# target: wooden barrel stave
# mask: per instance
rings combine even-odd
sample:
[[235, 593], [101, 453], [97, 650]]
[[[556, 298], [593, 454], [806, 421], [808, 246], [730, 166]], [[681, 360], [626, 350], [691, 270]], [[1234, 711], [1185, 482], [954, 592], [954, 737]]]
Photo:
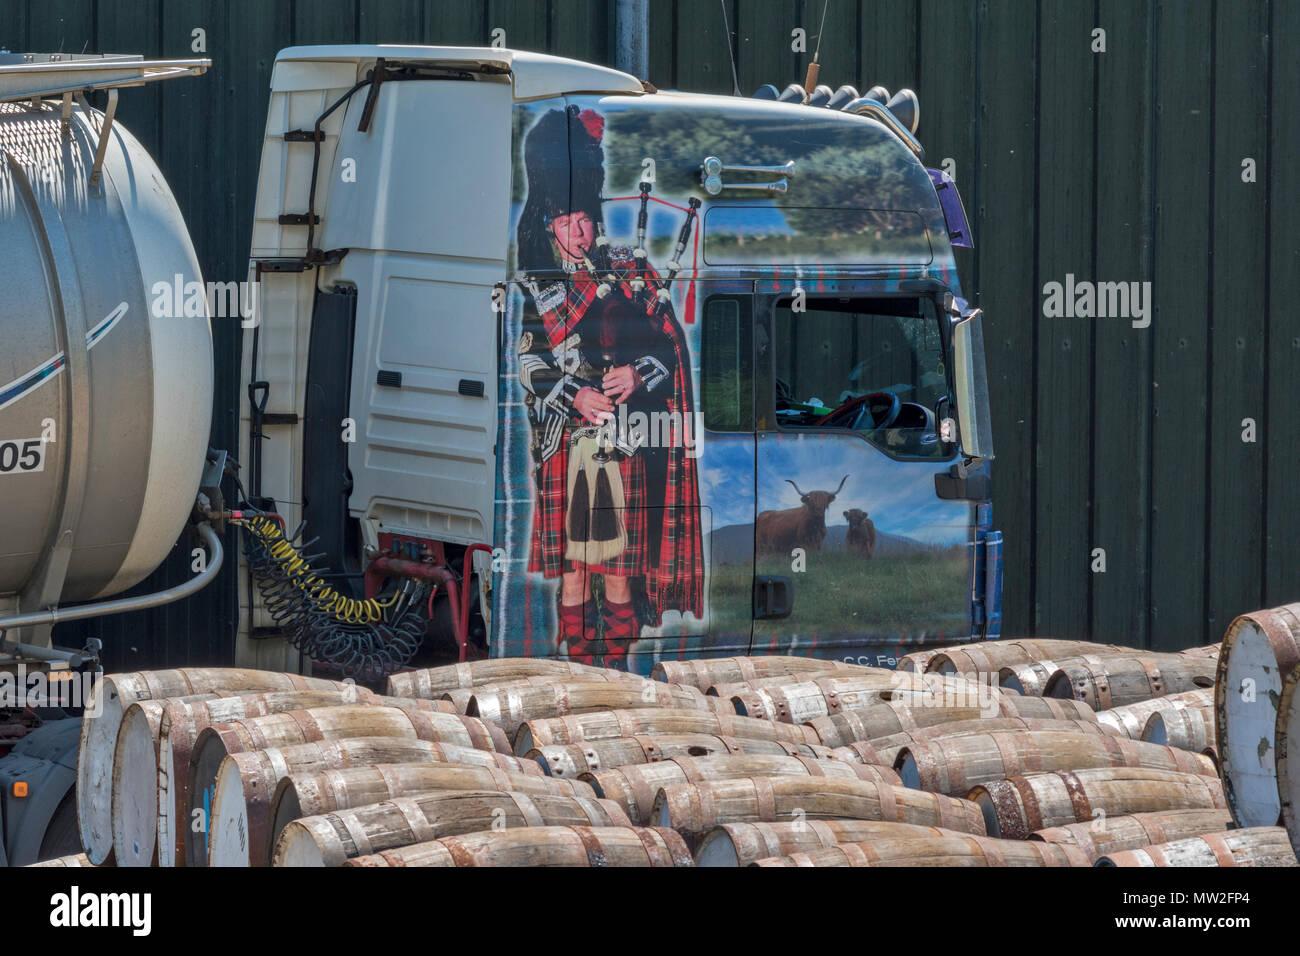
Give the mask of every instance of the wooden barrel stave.
[[565, 780], [493, 767], [478, 767], [466, 764], [421, 762], [402, 764], [385, 764], [294, 774], [281, 779], [275, 787], [270, 810], [272, 822], [268, 845], [272, 853], [281, 832], [292, 820], [345, 810], [435, 791], [460, 790], [515, 792], [526, 795], [552, 795], [592, 799], [596, 797], [589, 785], [577, 780]]
[[938, 827], [860, 819], [813, 819], [794, 822], [750, 822], [722, 824], [704, 833], [697, 842], [695, 861], [697, 866], [720, 867], [746, 866], [758, 860], [828, 847], [847, 842], [860, 842], [895, 835], [943, 835], [948, 832]]
[[85, 853], [74, 854], [52, 859], [40, 861], [27, 865], [27, 867], [47, 867], [92, 868], [96, 865], [91, 863]]
[[540, 746], [582, 743], [588, 741], [646, 734], [708, 733], [726, 737], [761, 740], [778, 740], [796, 743], [821, 744], [818, 736], [812, 729], [799, 725], [780, 724], [770, 721], [699, 710], [632, 708], [525, 721], [516, 733], [514, 752], [520, 756]]
[[998, 671], [998, 683], [1001, 688], [1016, 691], [1026, 696], [1044, 697], [1048, 683], [1059, 668], [1060, 664], [1051, 658], [1038, 661], [1028, 661], [1021, 663], [1001, 666]]
[[113, 823], [115, 854], [122, 866], [174, 865], [183, 834], [173, 835], [171, 820], [183, 812], [188, 773], [177, 775], [176, 766], [187, 768], [196, 731], [213, 723], [294, 710], [350, 704], [403, 707], [423, 711], [451, 712], [451, 707], [442, 702], [388, 698], [354, 685], [338, 685], [340, 689], [211, 694], [138, 703], [141, 710], [132, 724], [132, 710], [128, 710], [119, 733], [118, 748], [125, 748], [126, 763], [119, 767], [115, 756]]
[[905, 655], [899, 659], [895, 669], [903, 672], [924, 673], [930, 661], [936, 656], [952, 648], [946, 647], [941, 647], [922, 651], [916, 651]]
[[1215, 679], [1216, 663], [1209, 659], [1176, 654], [1141, 653], [1130, 656], [1099, 657], [1083, 656], [1058, 661], [1059, 667], [1047, 681], [1044, 696], [1082, 700], [1098, 711], [1183, 692], [1212, 686]]
[[870, 741], [896, 734], [959, 721], [974, 721], [1004, 717], [1043, 719], [1096, 721], [1096, 714], [1082, 702], [1004, 695], [996, 699], [996, 709], [991, 712], [982, 706], [952, 706], [940, 699], [921, 698], [883, 701], [860, 710], [847, 711], [811, 720], [808, 724], [823, 745], [834, 747], [842, 746], [858, 741]]
[[631, 765], [638, 765], [681, 756], [695, 757], [734, 754], [761, 754], [798, 756], [816, 759], [836, 759], [829, 748], [816, 745], [736, 738], [707, 734], [643, 734], [632, 737], [612, 738], [569, 745], [551, 745], [530, 750], [526, 756], [537, 761], [550, 776], [576, 778], [582, 774]]
[[1257, 827], [1205, 834], [1165, 843], [1110, 853], [1097, 859], [1096, 865], [1102, 867], [1300, 867], [1285, 830], [1281, 827]]
[[893, 766], [906, 786], [953, 795], [965, 795], [978, 784], [1029, 773], [1109, 767], [1141, 767], [1217, 776], [1213, 762], [1201, 755], [1117, 736], [1051, 731], [997, 731], [950, 736], [914, 742], [900, 750]]
[[946, 836], [910, 836], [872, 840], [855, 843], [840, 843], [835, 846], [791, 855], [783, 858], [756, 861], [756, 866], [950, 867], [986, 867], [1025, 866], [1058, 867], [1090, 865], [1086, 855], [1073, 846], [998, 839], [968, 835]]
[[[598, 669], [579, 675], [538, 675], [487, 682], [474, 687], [451, 689], [439, 695], [440, 702], [450, 705], [450, 712], [468, 714], [469, 704], [478, 695], [486, 696], [495, 692], [518, 691], [522, 689], [574, 682], [587, 683], [618, 683], [629, 686], [640, 686], [652, 682], [641, 676], [611, 669]], [[476, 715], [488, 719], [500, 719], [489, 711]]]
[[[1204, 710], [1213, 714], [1214, 688], [1198, 688], [1193, 690], [1150, 699], [1099, 711], [1097, 715], [1098, 721], [1113, 728], [1124, 736], [1134, 739], [1144, 739], [1143, 732], [1153, 714], [1186, 709], [1194, 711]], [[1199, 751], [1209, 744], [1204, 743], [1198, 747], [1182, 747]]]
[[[280, 748], [252, 751], [231, 755], [243, 779], [245, 794], [267, 793], [274, 797], [281, 781], [290, 774], [312, 774], [332, 770], [416, 762], [492, 768], [539, 778], [545, 777], [537, 763], [510, 756], [457, 745], [395, 737], [378, 737], [320, 741]], [[206, 865], [206, 844], [201, 852], [195, 848], [197, 862], [189, 865]]]
[[650, 681], [612, 681], [604, 682], [575, 680], [537, 685], [510, 685], [475, 693], [466, 708], [466, 714], [498, 723], [512, 739], [525, 721], [577, 714], [632, 708], [686, 709], [729, 713], [733, 710], [727, 701], [707, 697], [694, 687]]
[[1187, 809], [1226, 809], [1222, 783], [1214, 777], [1153, 769], [1124, 767], [1045, 772], [992, 781], [974, 787], [967, 796], [981, 808], [989, 835], [1024, 840], [1033, 831], [1092, 820], [1103, 814], [1108, 818], [1145, 812], [1158, 812]]
[[752, 657], [735, 657], [657, 662], [652, 669], [650, 678], [662, 682], [691, 685], [702, 691], [717, 683], [742, 683], [777, 676], [823, 672], [851, 672], [859, 667], [845, 662], [790, 656], [756, 656]]
[[661, 788], [674, 784], [735, 777], [787, 775], [848, 778], [899, 784], [897, 774], [887, 768], [831, 760], [821, 761], [799, 757], [752, 755], [739, 755], [697, 758], [681, 757], [659, 762], [585, 774], [580, 778], [591, 784], [599, 797], [612, 799], [622, 805], [635, 825], [644, 825], [650, 818], [656, 795]]
[[640, 867], [693, 866], [693, 860], [680, 836], [673, 831], [661, 828], [623, 827], [528, 827], [468, 834], [381, 852], [347, 861], [344, 865], [351, 867], [432, 866], [563, 866]]
[[1080, 733], [1092, 735], [1114, 735], [1111, 730], [1093, 721], [1006, 717], [956, 721], [873, 739], [869, 742], [857, 742], [831, 750], [836, 758], [893, 767], [899, 751], [917, 741], [925, 741], [953, 736], [1012, 730], [1052, 731]]
[[1093, 861], [1108, 854], [1225, 830], [1231, 824], [1231, 813], [1225, 809], [1187, 809], [1183, 810], [1148, 812], [1110, 817], [1102, 816], [1094, 820], [1041, 829], [1030, 834], [1028, 839], [1052, 843], [1063, 843], [1079, 846]]
[[468, 662], [400, 672], [389, 677], [386, 684], [386, 694], [393, 696], [413, 698], [438, 699], [446, 692], [457, 689], [475, 687], [514, 679], [537, 676], [565, 678], [604, 673], [606, 669], [580, 663], [543, 658], [529, 658], [511, 657]]
[[112, 764], [121, 720], [130, 705], [139, 701], [219, 693], [305, 689], [339, 689], [342, 685], [338, 682], [282, 673], [234, 668], [188, 668], [111, 674], [96, 682], [86, 703], [79, 743], [76, 784], [79, 831], [88, 857], [96, 866], [107, 862], [112, 854], [111, 809]]
[[1217, 754], [1217, 743], [1213, 705], [1212, 702], [1203, 707], [1186, 707], [1153, 712], [1148, 718], [1139, 738], [1145, 741], [1200, 753], [1211, 751]]
[[930, 674], [918, 675], [907, 672], [884, 671], [865, 676], [843, 677], [811, 677], [795, 682], [761, 682], [746, 689], [727, 690], [737, 714], [788, 723], [804, 723], [839, 712], [868, 708], [882, 701], [895, 699], [909, 701], [924, 697], [931, 698], [929, 707], [943, 704], [981, 708], [989, 717], [995, 714], [1003, 692], [990, 684], [964, 678]]
[[[472, 832], [550, 826], [630, 826], [630, 822], [616, 802], [592, 798], [515, 792], [441, 791], [394, 799], [370, 805], [289, 821], [272, 852], [275, 866], [340, 866], [347, 860], [405, 846]], [[214, 849], [221, 843], [214, 833]]]
[[[508, 752], [508, 745], [499, 727], [472, 717], [399, 708], [347, 705], [286, 712], [208, 726], [197, 738], [190, 763], [186, 818], [190, 818], [196, 808], [208, 809], [208, 828], [243, 826], [256, 864], [266, 845], [270, 823], [269, 804], [274, 791], [258, 789], [237, 794], [235, 786], [239, 773], [228, 779], [228, 797], [221, 806], [232, 818], [219, 821], [216, 788], [223, 761], [231, 755], [292, 746], [298, 744], [355, 737], [392, 737], [426, 740], [500, 753]], [[192, 866], [204, 866], [208, 840], [187, 839], [186, 863]], [[263, 783], [259, 777], [251, 781], [255, 787]]]
[[928, 672], [952, 674], [981, 674], [996, 675], [1004, 667], [1020, 665], [1060, 658], [1068, 658], [1088, 654], [1099, 657], [1123, 653], [1133, 653], [1136, 649], [1086, 641], [1047, 639], [1005, 639], [992, 642], [977, 642], [950, 649], [931, 658], [926, 668]]
[[784, 822], [827, 819], [843, 820], [850, 819], [911, 824], [985, 835], [985, 826], [979, 809], [970, 801], [893, 786], [887, 783], [846, 778], [815, 778], [790, 775], [706, 780], [662, 786], [656, 794], [649, 817], [650, 824], [676, 829], [692, 844], [709, 829], [725, 823], [760, 822]]

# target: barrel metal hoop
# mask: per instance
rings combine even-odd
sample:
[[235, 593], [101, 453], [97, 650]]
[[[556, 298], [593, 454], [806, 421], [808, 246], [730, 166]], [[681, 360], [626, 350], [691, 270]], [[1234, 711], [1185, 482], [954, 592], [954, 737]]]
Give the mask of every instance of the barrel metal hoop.
[[880, 858], [869, 843], [845, 843], [837, 845], [850, 865], [869, 866], [880, 862]]
[[822, 762], [812, 758], [797, 755], [793, 755], [794, 759], [798, 760], [807, 770], [809, 775], [820, 777], [826, 776], [825, 771], [821, 765]]
[[[899, 822], [904, 822], [898, 806], [897, 799], [892, 785], [877, 781], [875, 787], [879, 802], [881, 819], [892, 820]], [[935, 795], [940, 814], [940, 819], [943, 819], [943, 801], [938, 799], [939, 795]]]
[[1043, 821], [1039, 802], [1030, 782], [1024, 777], [1016, 776], [1010, 778], [1006, 781], [1020, 796], [1026, 830], [1024, 834], [1006, 834], [1013, 838], [1026, 839], [1029, 833], [1043, 828]]
[[344, 856], [349, 858], [354, 856], [367, 855], [372, 852], [372, 846], [361, 829], [354, 829], [346, 815], [334, 813], [325, 814], [325, 819], [333, 829], [345, 848]]
[[905, 732], [912, 733], [921, 729], [911, 715], [911, 708], [905, 704], [900, 702], [896, 704], [891, 704], [891, 709], [895, 714], [899, 722], [900, 729]]
[[1170, 842], [1159, 820], [1155, 819], [1142, 820], [1138, 819], [1139, 825], [1146, 837], [1148, 844], [1157, 844]]
[[1145, 852], [1156, 867], [1168, 867], [1173, 865], [1168, 857], [1159, 845], [1152, 845], [1133, 851], [1137, 853]]
[[699, 827], [701, 833], [714, 826], [718, 823], [715, 795], [711, 786], [708, 782], [694, 784], [690, 794], [697, 804]]
[[527, 826], [536, 827], [546, 826], [546, 823], [542, 814], [530, 796], [514, 791], [507, 791], [505, 795], [509, 797], [519, 810], [525, 821]]
[[965, 838], [968, 844], [978, 851], [979, 855], [984, 859], [987, 866], [992, 867], [1006, 867], [1007, 863], [1004, 857], [993, 841], [975, 836], [970, 836]]
[[1066, 771], [1059, 774], [1070, 800], [1077, 822], [1090, 822], [1093, 818], [1093, 810], [1082, 783], [1074, 773]]
[[1200, 835], [1200, 839], [1207, 845], [1214, 855], [1219, 867], [1236, 867], [1237, 863], [1234, 855], [1226, 841], [1225, 834], [1212, 832]]
[[[651, 810], [657, 789], [652, 789], [646, 782], [643, 775], [636, 772], [638, 768], [633, 767], [623, 770], [615, 770], [610, 772], [621, 774], [628, 785], [630, 793], [631, 814], [632, 822], [637, 825], [642, 825], [646, 814]], [[692, 780], [691, 775], [687, 772], [687, 779]]]
[[1104, 672], [1099, 674], [1095, 673], [1092, 674], [1094, 687], [1097, 695], [1099, 709], [1110, 709], [1112, 705], [1112, 700], [1108, 676]]
[[[627, 712], [623, 710], [616, 710], [614, 712], [618, 726], [622, 736], [634, 736], [641, 731], [635, 720], [628, 716]], [[574, 743], [580, 738], [574, 737]]]
[[446, 849], [457, 867], [471, 867], [476, 865], [475, 856], [456, 836], [447, 836], [436, 841]]
[[997, 732], [988, 734], [999, 754], [1003, 767], [1003, 776], [1007, 777], [1041, 770], [1041, 760], [1036, 758], [1040, 756], [1030, 743], [1032, 738], [1023, 739], [1023, 752], [1018, 745], [1022, 740], [1022, 735], [1011, 732], [1009, 741]]
[[[422, 809], [418, 798], [400, 797], [389, 802], [401, 815], [411, 829], [417, 843], [430, 842], [436, 839], [438, 835], [435, 828], [431, 824]], [[353, 827], [349, 826], [349, 831], [353, 833]], [[364, 834], [357, 833], [364, 840]], [[366, 853], [372, 852], [367, 848]], [[359, 827], [355, 830], [360, 831]]]
[[739, 739], [720, 734], [715, 736], [722, 744], [729, 754], [741, 754], [745, 753], [745, 746]]
[[759, 821], [776, 821], [776, 799], [771, 777], [761, 776], [750, 777], [755, 795], [755, 810]]
[[589, 867], [608, 867], [607, 857], [598, 839], [592, 831], [590, 827], [575, 825], [567, 828], [577, 835], [583, 846], [587, 859]]
[[652, 736], [641, 733], [632, 735], [632, 739], [638, 744], [642, 751], [647, 763], [659, 762], [664, 758], [661, 749], [656, 745]]
[[1152, 698], [1158, 699], [1164, 696], [1164, 681], [1159, 666], [1153, 661], [1142, 658], [1137, 658], [1138, 663], [1146, 674]]

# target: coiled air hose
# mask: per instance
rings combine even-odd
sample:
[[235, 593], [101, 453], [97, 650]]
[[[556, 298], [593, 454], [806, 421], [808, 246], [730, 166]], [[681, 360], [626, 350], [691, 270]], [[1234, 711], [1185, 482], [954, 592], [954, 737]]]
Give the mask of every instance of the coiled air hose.
[[287, 538], [278, 522], [266, 515], [245, 513], [238, 521], [245, 530], [244, 552], [266, 609], [292, 645], [313, 660], [338, 666], [345, 676], [372, 679], [387, 674], [408, 663], [420, 647], [428, 620], [421, 612], [428, 585], [407, 578], [389, 598], [357, 599], [339, 592], [320, 577], [327, 572], [313, 567], [312, 562], [321, 555], [305, 555], [304, 550], [314, 542], [297, 543], [304, 526]]

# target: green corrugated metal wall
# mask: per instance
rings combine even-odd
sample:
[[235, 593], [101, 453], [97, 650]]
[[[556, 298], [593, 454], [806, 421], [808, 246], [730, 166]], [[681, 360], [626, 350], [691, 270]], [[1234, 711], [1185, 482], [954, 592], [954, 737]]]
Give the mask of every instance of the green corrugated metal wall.
[[[950, 158], [973, 221], [977, 249], [962, 260], [963, 280], [985, 310], [997, 440], [996, 520], [1006, 535], [1005, 634], [1093, 638], [1169, 649], [1218, 639], [1233, 614], [1300, 598], [1300, 552], [1291, 530], [1300, 527], [1300, 434], [1293, 416], [1300, 403], [1300, 244], [1280, 210], [1300, 208], [1300, 186], [1280, 164], [1300, 151], [1300, 60], [1285, 53], [1300, 42], [1300, 4], [1276, 0], [829, 0], [821, 45], [822, 83], [916, 88], [923, 108], [920, 133], [931, 166]], [[613, 64], [614, 0], [6, 0], [0, 10], [0, 41], [10, 49], [124, 52], [189, 57], [193, 30], [203, 28], [214, 69], [204, 78], [125, 92], [119, 115], [158, 157], [188, 219], [208, 278], [243, 277], [270, 65], [278, 48], [302, 43], [407, 42], [484, 45], [501, 28], [507, 44]], [[823, 0], [651, 0], [650, 80], [661, 87], [731, 92], [725, 8], [741, 90], [801, 80], [808, 56], [792, 51], [792, 30], [802, 27], [815, 44]], [[1123, 319], [1040, 319], [1042, 284], [1069, 274], [1083, 279], [1153, 282], [1154, 322], [1139, 330]], [[216, 634], [189, 621], [214, 619], [191, 609], [91, 627], [110, 640], [163, 624], [171, 633], [119, 661], [227, 658], [234, 622], [218, 606]], [[233, 447], [237, 415], [238, 329], [217, 327], [220, 393], [214, 436]], [[1256, 422], [1257, 442], [1242, 442], [1244, 418]], [[1255, 161], [1257, 182], [1242, 182], [1245, 159]], [[1105, 573], [1092, 571], [1096, 548], [1105, 549]], [[1093, 52], [1096, 28], [1105, 29], [1105, 52]]]

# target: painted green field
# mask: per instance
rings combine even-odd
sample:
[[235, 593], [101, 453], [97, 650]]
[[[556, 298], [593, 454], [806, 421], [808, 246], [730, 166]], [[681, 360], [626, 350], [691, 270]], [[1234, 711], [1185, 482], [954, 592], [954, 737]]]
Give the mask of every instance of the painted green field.
[[[780, 628], [799, 633], [843, 633], [857, 630], [874, 635], [919, 637], [939, 633], [964, 633], [967, 628], [970, 573], [966, 547], [950, 548], [867, 560], [842, 552], [809, 552], [805, 571], [793, 571], [790, 560], [774, 556], [760, 559], [757, 573], [788, 576], [793, 582], [793, 613], [789, 619], [758, 624], [767, 635]], [[752, 579], [747, 567], [715, 565], [709, 591], [713, 627], [737, 627], [750, 613]]]

